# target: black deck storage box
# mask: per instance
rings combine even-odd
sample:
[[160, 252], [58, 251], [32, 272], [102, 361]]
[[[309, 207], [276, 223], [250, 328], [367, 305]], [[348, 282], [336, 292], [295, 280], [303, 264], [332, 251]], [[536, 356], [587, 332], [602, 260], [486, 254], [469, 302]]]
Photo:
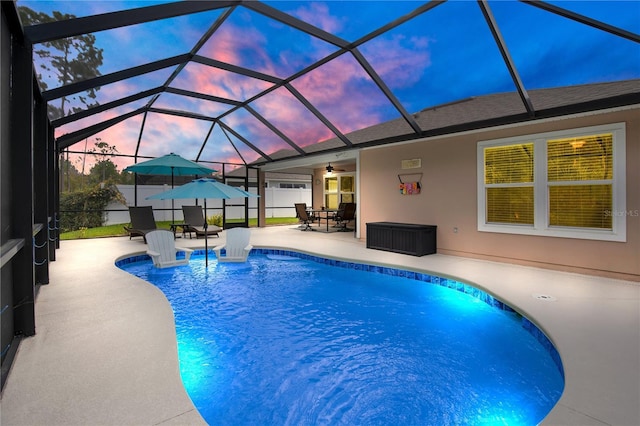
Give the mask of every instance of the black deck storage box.
[[437, 226], [433, 225], [412, 224], [389, 222], [375, 222], [366, 224], [367, 229], [366, 240], [367, 248], [389, 251], [417, 256], [421, 256], [436, 253], [436, 230]]

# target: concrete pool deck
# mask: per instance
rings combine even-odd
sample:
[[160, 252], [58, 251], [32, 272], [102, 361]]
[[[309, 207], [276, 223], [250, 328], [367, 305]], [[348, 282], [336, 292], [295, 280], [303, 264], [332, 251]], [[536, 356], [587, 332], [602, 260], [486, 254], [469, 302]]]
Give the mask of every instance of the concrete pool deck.
[[[116, 259], [147, 250], [140, 238], [117, 237], [100, 239], [63, 241], [50, 268], [50, 284], [40, 287], [36, 300], [36, 335], [22, 341], [2, 395], [0, 421], [2, 425], [197, 425], [204, 423], [182, 386], [179, 372], [172, 310], [161, 292], [153, 286], [117, 268]], [[563, 362], [566, 384], [563, 396], [542, 424], [549, 425], [640, 425], [640, 283], [437, 254], [417, 257], [369, 249], [351, 233], [300, 232], [296, 226], [252, 228], [252, 244], [256, 247], [276, 247], [364, 262], [404, 267], [458, 279], [491, 293], [521, 312], [547, 333], [558, 349]], [[178, 246], [204, 248], [204, 239], [177, 239]], [[225, 241], [224, 231], [219, 238], [209, 238], [209, 248]], [[534, 295], [552, 296], [540, 299]]]

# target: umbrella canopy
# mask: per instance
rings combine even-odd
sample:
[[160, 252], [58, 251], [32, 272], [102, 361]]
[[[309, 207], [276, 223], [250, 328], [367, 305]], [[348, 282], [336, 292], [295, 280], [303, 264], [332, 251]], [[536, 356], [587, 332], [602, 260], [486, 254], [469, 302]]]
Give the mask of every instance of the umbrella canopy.
[[[207, 175], [216, 172], [216, 170], [208, 168], [192, 161], [186, 159], [174, 153], [170, 153], [161, 157], [135, 164], [124, 169], [124, 171], [150, 175], [171, 175], [171, 186], [174, 187], [174, 176], [197, 175]], [[173, 203], [172, 201], [172, 222], [175, 222]]]
[[217, 171], [206, 167], [192, 161], [186, 159], [174, 153], [170, 153], [161, 157], [135, 164], [124, 169], [124, 171], [132, 172], [141, 174], [164, 175], [182, 176], [187, 175], [208, 175]]
[[[200, 178], [174, 189], [147, 197], [147, 199], [172, 199], [204, 198], [204, 206], [205, 218], [204, 227], [206, 231], [208, 225], [206, 220], [207, 214], [206, 199], [223, 199], [242, 198], [259, 197], [258, 195], [230, 186], [209, 178]], [[208, 268], [208, 244], [206, 234], [205, 237], [205, 264]]]
[[209, 178], [200, 178], [171, 190], [166, 191], [146, 198], [149, 199], [184, 199], [193, 198], [216, 199], [247, 198], [252, 197], [258, 197], [258, 195], [230, 186]]

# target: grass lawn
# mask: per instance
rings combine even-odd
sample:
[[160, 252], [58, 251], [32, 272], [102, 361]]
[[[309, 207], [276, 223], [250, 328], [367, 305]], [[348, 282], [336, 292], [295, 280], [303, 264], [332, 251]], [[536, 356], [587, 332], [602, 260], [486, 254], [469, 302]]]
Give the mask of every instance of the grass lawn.
[[[123, 226], [127, 224], [115, 224], [117, 225], [112, 225], [95, 228], [91, 228], [73, 231], [60, 234], [60, 240], [86, 239], [104, 237], [123, 236], [127, 235], [123, 227]], [[274, 225], [293, 224], [299, 223], [297, 218], [266, 218], [266, 226]], [[158, 229], [169, 229], [171, 221], [165, 221], [161, 222], [156, 222]], [[257, 227], [257, 219], [249, 219], [249, 226]]]

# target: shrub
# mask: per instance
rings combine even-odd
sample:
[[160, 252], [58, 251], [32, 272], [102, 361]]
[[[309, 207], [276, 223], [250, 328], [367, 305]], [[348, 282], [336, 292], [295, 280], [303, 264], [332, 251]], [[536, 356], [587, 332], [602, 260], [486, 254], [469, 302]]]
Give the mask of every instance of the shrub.
[[61, 233], [76, 230], [83, 228], [91, 228], [103, 226], [104, 222], [104, 211], [110, 201], [114, 200], [126, 203], [124, 197], [114, 185], [107, 186], [98, 185], [85, 189], [61, 194], [60, 203], [60, 209], [61, 213], [60, 222]]
[[214, 215], [207, 217], [207, 223], [210, 225], [215, 225], [221, 227], [222, 227], [223, 223], [223, 218], [221, 214], [217, 214], [215, 215]]

